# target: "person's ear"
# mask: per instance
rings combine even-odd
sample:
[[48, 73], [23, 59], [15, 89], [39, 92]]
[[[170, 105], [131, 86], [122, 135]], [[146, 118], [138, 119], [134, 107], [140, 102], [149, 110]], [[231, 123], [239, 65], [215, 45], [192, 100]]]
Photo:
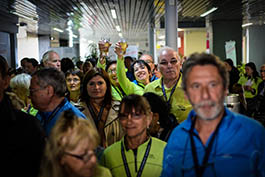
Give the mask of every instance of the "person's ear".
[[153, 116], [153, 112], [150, 112], [147, 116], [147, 127], [150, 127], [151, 121], [152, 123]]
[[53, 96], [54, 94], [54, 88], [50, 85], [48, 85], [47, 88], [47, 92], [48, 96]]

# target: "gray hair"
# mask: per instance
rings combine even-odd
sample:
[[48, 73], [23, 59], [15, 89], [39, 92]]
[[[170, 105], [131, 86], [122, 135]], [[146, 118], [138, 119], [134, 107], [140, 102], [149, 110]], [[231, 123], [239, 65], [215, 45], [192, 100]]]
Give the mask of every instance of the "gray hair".
[[52, 53], [58, 53], [53, 50], [48, 50], [50, 51], [45, 52], [42, 57], [42, 62], [44, 63], [49, 60], [49, 54]]
[[179, 60], [180, 58], [180, 57], [177, 51], [174, 49], [168, 46], [165, 46], [161, 48], [158, 53], [157, 58], [158, 56], [158, 61], [160, 61], [160, 57], [162, 53], [162, 52], [167, 51], [171, 51], [169, 50], [176, 52]]
[[187, 86], [187, 79], [190, 72], [194, 66], [200, 65], [202, 66], [207, 65], [211, 65], [215, 66], [218, 70], [218, 72], [220, 75], [221, 76], [224, 88], [227, 89], [229, 84], [229, 75], [223, 62], [216, 56], [212, 54], [202, 53], [193, 53], [184, 63], [182, 69], [183, 73], [182, 78], [182, 87], [186, 92]]
[[14, 77], [10, 80], [10, 86], [12, 89], [17, 88], [22, 88], [27, 90], [28, 91], [30, 86], [31, 76], [29, 74], [23, 73], [21, 74], [19, 74]]
[[40, 70], [39, 70], [35, 72], [32, 76], [32, 77], [35, 76], [38, 78], [38, 85], [44, 87], [49, 85], [53, 87], [56, 96], [61, 97], [65, 96], [66, 90], [67, 90], [64, 73], [60, 71], [59, 71], [55, 68], [45, 68]]

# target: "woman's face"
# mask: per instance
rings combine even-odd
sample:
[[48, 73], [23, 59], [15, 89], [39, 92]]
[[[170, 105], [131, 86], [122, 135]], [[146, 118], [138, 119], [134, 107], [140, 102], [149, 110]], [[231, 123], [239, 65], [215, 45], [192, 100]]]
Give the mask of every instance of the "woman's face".
[[105, 81], [101, 76], [97, 75], [95, 76], [88, 82], [86, 88], [87, 86], [87, 91], [90, 98], [98, 99], [99, 98], [104, 98], [105, 95], [107, 90], [107, 85]]
[[141, 81], [139, 82], [149, 80], [150, 72], [149, 74], [148, 68], [143, 64], [138, 63], [134, 64], [134, 75], [137, 81]]
[[247, 75], [250, 76], [252, 76], [253, 72], [254, 71], [250, 68], [252, 67], [246, 66], [245, 65], [245, 70]]
[[119, 84], [116, 71], [116, 63], [114, 63], [110, 65], [107, 71], [110, 78], [111, 83], [116, 86], [117, 85]]
[[125, 113], [125, 108], [124, 104], [121, 106], [120, 117], [119, 117], [121, 125], [127, 136], [132, 138], [143, 135], [147, 135], [147, 126], [148, 128], [150, 124], [152, 119], [152, 113], [151, 113], [148, 115], [139, 112], [134, 109], [136, 108], [132, 108], [132, 112], [128, 114], [129, 113]]
[[69, 174], [68, 176], [88, 177], [90, 177], [94, 176], [96, 165], [97, 167], [97, 159], [93, 148], [95, 147], [92, 147], [90, 142], [89, 139], [87, 139], [80, 142], [75, 149], [72, 150], [66, 149], [63, 156], [62, 157], [60, 162], [67, 174]]
[[81, 81], [78, 75], [73, 75], [71, 74], [67, 76], [66, 79], [67, 88], [69, 92], [71, 92], [80, 91]]

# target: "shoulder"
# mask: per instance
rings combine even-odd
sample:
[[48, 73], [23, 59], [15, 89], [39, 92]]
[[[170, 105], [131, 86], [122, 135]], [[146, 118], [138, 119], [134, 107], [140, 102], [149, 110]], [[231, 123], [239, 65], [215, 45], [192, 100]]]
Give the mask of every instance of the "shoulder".
[[[66, 103], [64, 105], [63, 111], [68, 110], [74, 111], [73, 112], [74, 114], [79, 117], [86, 118], [86, 116], [77, 108], [73, 105], [67, 100], [66, 99]], [[82, 103], [79, 104], [82, 105]]]
[[111, 106], [113, 110], [118, 111], [119, 111], [120, 101], [116, 100], [113, 100], [111, 104], [113, 104]]
[[154, 148], [158, 150], [158, 151], [162, 151], [160, 150], [164, 151], [163, 150], [167, 144], [166, 142], [154, 137], [152, 137], [152, 148]]
[[153, 90], [158, 87], [160, 87], [161, 83], [161, 79], [162, 78], [158, 79], [154, 81], [153, 81], [145, 86], [145, 92], [147, 92]]
[[99, 165], [97, 165], [96, 170], [95, 177], [112, 177], [111, 173], [109, 169]]
[[104, 150], [104, 156], [107, 155], [107, 156], [112, 155], [112, 156], [116, 154], [118, 151], [119, 153], [121, 149], [121, 145], [122, 141], [121, 139], [120, 141], [118, 141], [108, 147]]

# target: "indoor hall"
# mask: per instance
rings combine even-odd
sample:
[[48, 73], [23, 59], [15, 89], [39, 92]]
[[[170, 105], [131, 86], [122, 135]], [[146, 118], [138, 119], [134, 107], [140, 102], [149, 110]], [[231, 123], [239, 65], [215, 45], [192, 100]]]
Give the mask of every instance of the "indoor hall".
[[115, 59], [115, 55], [113, 51], [114, 45], [121, 38], [125, 38], [129, 46], [127, 50], [127, 55], [138, 58], [138, 53], [149, 53], [153, 55], [157, 64], [157, 51], [162, 47], [166, 45], [175, 48], [183, 58], [194, 52], [206, 52], [213, 53], [223, 59], [231, 57], [236, 64], [245, 63], [252, 61], [259, 67], [265, 60], [265, 56], [263, 48], [264, 44], [265, 2], [261, 0], [235, 0], [231, 1], [227, 0], [222, 1], [212, 0], [200, 0], [196, 1], [190, 0], [103, 0], [99, 1], [95, 0], [84, 1], [68, 0], [1, 0], [0, 11], [0, 19], [1, 23], [0, 30], [0, 54], [7, 58], [11, 67], [20, 67], [20, 60], [25, 57], [29, 57], [34, 58], [40, 61], [42, 56], [45, 51], [52, 49], [59, 53], [61, 57], [69, 57], [75, 60], [84, 60], [90, 57], [98, 54], [97, 49], [97, 44], [103, 37], [109, 39], [112, 44], [109, 53], [110, 57]]

